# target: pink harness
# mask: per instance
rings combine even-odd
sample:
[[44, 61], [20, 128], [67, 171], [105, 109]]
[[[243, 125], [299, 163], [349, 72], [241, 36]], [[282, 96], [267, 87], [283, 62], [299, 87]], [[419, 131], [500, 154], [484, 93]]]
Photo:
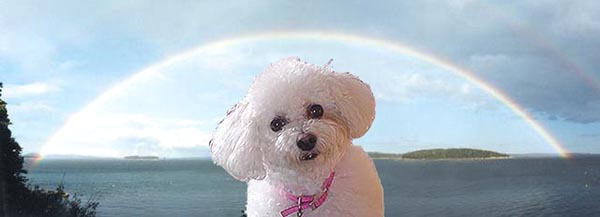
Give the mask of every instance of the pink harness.
[[286, 192], [286, 197], [290, 200], [296, 202], [297, 204], [289, 207], [285, 209], [280, 212], [283, 217], [287, 217], [289, 215], [293, 213], [297, 213], [297, 216], [302, 216], [303, 212], [301, 211], [310, 208], [313, 210], [319, 207], [324, 203], [327, 198], [328, 194], [328, 190], [332, 183], [334, 178], [335, 172], [332, 172], [323, 184], [322, 193], [308, 196], [304, 196], [302, 195], [298, 196], [294, 195], [289, 192]]

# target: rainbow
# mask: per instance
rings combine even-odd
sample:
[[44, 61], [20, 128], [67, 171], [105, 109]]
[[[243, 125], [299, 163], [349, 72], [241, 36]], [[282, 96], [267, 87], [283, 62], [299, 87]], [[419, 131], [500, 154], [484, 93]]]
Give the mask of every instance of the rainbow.
[[554, 44], [540, 33], [522, 21], [518, 19], [516, 14], [509, 14], [508, 10], [502, 10], [502, 6], [488, 2], [476, 2], [483, 13], [494, 15], [504, 20], [515, 33], [527, 39], [534, 46], [549, 55], [571, 73], [575, 74], [577, 76], [593, 90], [596, 94], [600, 96], [600, 79], [591, 72], [587, 71], [574, 60], [563, 52]]
[[183, 60], [197, 54], [216, 49], [222, 49], [234, 45], [259, 41], [272, 40], [304, 40], [327, 41], [343, 42], [385, 49], [422, 60], [445, 69], [466, 80], [488, 93], [511, 110], [515, 114], [525, 121], [532, 129], [562, 157], [567, 158], [571, 157], [571, 155], [558, 139], [549, 132], [543, 125], [536, 121], [531, 114], [507, 95], [472, 72], [438, 56], [426, 53], [397, 42], [389, 40], [352, 34], [337, 32], [311, 31], [275, 31], [271, 32], [248, 34], [214, 41], [172, 56], [167, 58], [136, 73], [110, 88], [78, 112], [70, 117], [62, 127], [53, 135], [49, 138], [41, 152], [42, 156], [47, 148], [59, 144], [62, 138], [69, 136], [69, 129], [73, 128], [72, 124], [76, 121], [84, 118], [101, 105], [124, 90], [126, 88], [146, 78], [157, 75], [160, 69]]

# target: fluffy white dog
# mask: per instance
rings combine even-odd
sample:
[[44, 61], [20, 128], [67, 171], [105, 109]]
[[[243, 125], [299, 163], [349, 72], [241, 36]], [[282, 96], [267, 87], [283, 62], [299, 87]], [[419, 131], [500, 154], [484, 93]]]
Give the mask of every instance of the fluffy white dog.
[[350, 73], [336, 73], [328, 65], [321, 67], [304, 62], [297, 58], [287, 58], [271, 64], [263, 73], [256, 77], [245, 98], [227, 112], [227, 115], [217, 128], [210, 143], [213, 160], [235, 178], [248, 183], [246, 214], [250, 216], [383, 216], [384, 212], [382, 187], [374, 164], [361, 147], [352, 145], [352, 140], [363, 136], [371, 126], [375, 113], [375, 101], [369, 86]]

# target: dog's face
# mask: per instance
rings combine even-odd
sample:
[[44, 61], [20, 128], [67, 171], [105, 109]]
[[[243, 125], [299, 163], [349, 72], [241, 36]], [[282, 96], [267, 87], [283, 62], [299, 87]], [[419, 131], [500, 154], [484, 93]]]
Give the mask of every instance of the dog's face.
[[210, 145], [213, 159], [217, 164], [225, 168], [231, 175], [240, 180], [261, 179], [269, 173], [275, 173], [297, 175], [306, 175], [324, 170], [331, 171], [344, 154], [352, 139], [360, 137], [368, 130], [374, 118], [374, 99], [370, 88], [356, 77], [347, 73], [336, 73], [327, 67], [323, 68], [303, 62], [297, 58], [287, 58], [271, 64], [253, 83], [246, 97], [229, 111], [227, 115], [217, 128]]

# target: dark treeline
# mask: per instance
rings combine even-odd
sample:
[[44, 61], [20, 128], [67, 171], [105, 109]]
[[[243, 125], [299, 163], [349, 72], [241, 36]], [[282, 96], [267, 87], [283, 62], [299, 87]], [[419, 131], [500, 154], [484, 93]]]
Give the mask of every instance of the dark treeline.
[[491, 151], [472, 149], [462, 148], [457, 148], [455, 149], [436, 149], [422, 150], [406, 153], [402, 155], [402, 158], [407, 159], [471, 159], [494, 158], [509, 157], [509, 155], [495, 152]]
[[75, 195], [71, 196], [64, 190], [64, 186], [61, 184], [54, 190], [47, 190], [27, 184], [26, 171], [23, 167], [23, 158], [21, 155], [21, 147], [12, 136], [9, 126], [11, 123], [8, 117], [8, 112], [6, 106], [6, 102], [2, 100], [2, 84], [0, 81], [0, 216], [11, 217], [86, 217], [95, 216], [98, 203], [91, 200], [83, 202]]
[[374, 159], [440, 159], [473, 159], [496, 158], [500, 158], [509, 157], [509, 155], [496, 152], [483, 150], [463, 148], [452, 148], [450, 149], [436, 149], [420, 150], [406, 153], [402, 154], [384, 153], [376, 152], [368, 152], [369, 156]]

